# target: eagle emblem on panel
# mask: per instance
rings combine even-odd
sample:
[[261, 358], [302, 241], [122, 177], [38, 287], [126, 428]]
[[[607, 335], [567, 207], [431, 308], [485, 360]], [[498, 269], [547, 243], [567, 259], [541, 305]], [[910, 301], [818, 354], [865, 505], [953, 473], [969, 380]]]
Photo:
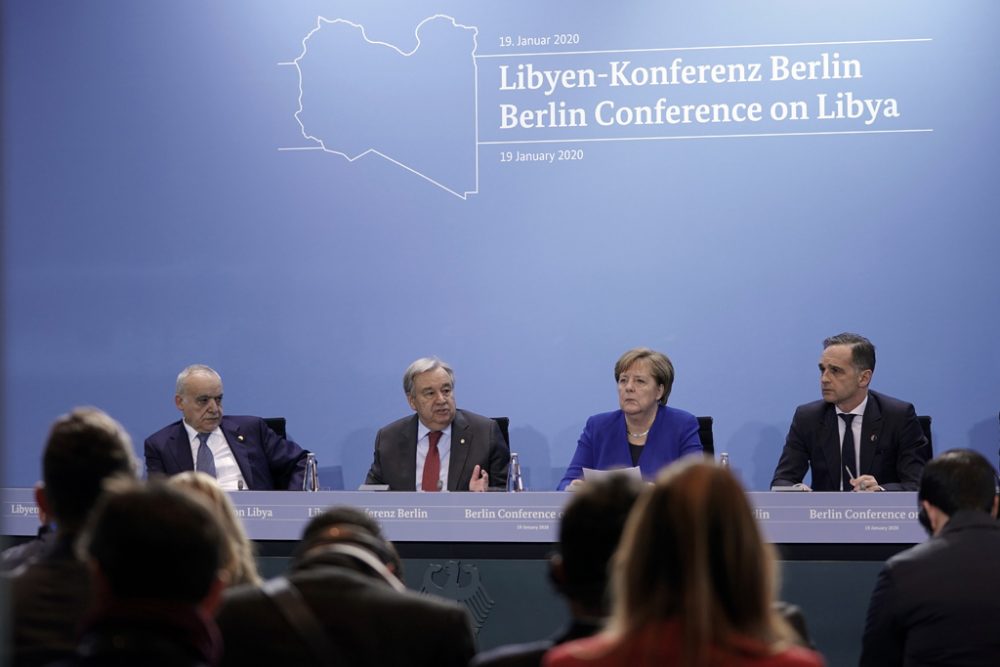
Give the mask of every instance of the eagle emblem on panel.
[[477, 566], [469, 563], [462, 564], [456, 561], [448, 561], [444, 564], [430, 564], [424, 574], [420, 592], [427, 593], [454, 600], [463, 604], [471, 614], [475, 632], [479, 633], [495, 603], [483, 586]]

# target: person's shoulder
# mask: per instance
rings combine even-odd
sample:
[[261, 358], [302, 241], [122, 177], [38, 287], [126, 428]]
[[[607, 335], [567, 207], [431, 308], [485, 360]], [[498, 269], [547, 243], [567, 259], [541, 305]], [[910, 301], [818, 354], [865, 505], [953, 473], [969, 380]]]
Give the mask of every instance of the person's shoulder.
[[177, 420], [165, 426], [148, 436], [145, 441], [147, 443], [152, 443], [161, 442], [176, 434], [178, 428], [181, 427], [181, 420]]
[[552, 640], [541, 640], [535, 642], [502, 646], [479, 654], [470, 662], [470, 667], [536, 667], [541, 664], [542, 658], [546, 652], [552, 648], [554, 644]]
[[383, 434], [387, 432], [393, 432], [401, 430], [413, 425], [417, 417], [415, 413], [390, 422], [379, 429], [379, 433]]
[[813, 417], [819, 417], [827, 411], [831, 409], [833, 404], [821, 399], [801, 404], [796, 407], [795, 414], [795, 419]]
[[870, 399], [874, 399], [883, 411], [889, 410], [890, 411], [904, 412], [914, 409], [913, 404], [904, 400], [896, 398], [880, 392], [869, 390]]
[[587, 425], [591, 427], [601, 428], [616, 423], [623, 418], [623, 413], [621, 409], [602, 413], [594, 414], [587, 419]]
[[456, 409], [456, 420], [460, 414], [469, 424], [476, 425], [485, 425], [490, 426], [490, 422], [495, 422], [492, 418], [488, 417], [463, 409]]
[[664, 405], [659, 408], [668, 419], [676, 421], [697, 421], [697, 417], [693, 413], [674, 407], [668, 405]]
[[890, 557], [885, 564], [885, 569], [894, 573], [905, 572], [912, 567], [922, 567], [925, 562], [936, 560], [937, 554], [948, 548], [945, 540], [932, 537], [924, 542], [917, 544]]
[[565, 667], [580, 664], [589, 664], [591, 659], [607, 654], [612, 645], [607, 638], [601, 634], [571, 641], [556, 646], [546, 653], [542, 664], [548, 667]]
[[768, 659], [763, 660], [759, 663], [760, 667], [824, 667], [825, 663], [823, 659], [818, 653], [802, 647], [796, 646], [791, 646]]
[[245, 428], [253, 427], [258, 428], [266, 424], [263, 418], [257, 416], [247, 415], [223, 415], [221, 422], [223, 426], [228, 426], [232, 427], [237, 426]]

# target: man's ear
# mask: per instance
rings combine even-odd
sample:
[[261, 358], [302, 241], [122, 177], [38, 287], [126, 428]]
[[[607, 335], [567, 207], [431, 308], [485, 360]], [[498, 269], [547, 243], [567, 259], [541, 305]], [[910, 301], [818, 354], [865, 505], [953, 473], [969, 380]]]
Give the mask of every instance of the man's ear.
[[993, 503], [992, 508], [990, 514], [995, 520], [998, 516], [998, 510], [1000, 510], [1000, 495], [995, 495], [993, 499]]
[[867, 387], [870, 383], [873, 373], [872, 369], [866, 369], [860, 374], [859, 379], [861, 385]]
[[39, 519], [41, 524], [48, 524], [52, 515], [51, 504], [46, 493], [44, 481], [37, 481], [34, 487], [34, 497], [39, 510]]
[[177, 409], [183, 412], [183, 400], [181, 395], [177, 394], [176, 396], [175, 394], [175, 405]]
[[549, 559], [549, 578], [555, 588], [560, 592], [564, 591], [565, 583], [565, 570], [563, 560], [561, 554], [553, 554]]

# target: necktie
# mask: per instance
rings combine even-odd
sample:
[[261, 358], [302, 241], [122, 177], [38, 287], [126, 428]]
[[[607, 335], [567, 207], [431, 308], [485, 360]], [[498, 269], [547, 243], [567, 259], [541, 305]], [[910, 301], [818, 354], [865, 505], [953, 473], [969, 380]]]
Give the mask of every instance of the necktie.
[[207, 444], [210, 433], [198, 433], [197, 436], [200, 442], [197, 453], [196, 470], [206, 473], [216, 478], [216, 468], [213, 454]]
[[440, 456], [437, 445], [442, 435], [442, 431], [433, 431], [428, 434], [429, 444], [429, 448], [423, 470], [421, 487], [423, 491], [439, 491], [440, 464]]
[[852, 476], [857, 477], [859, 473], [856, 462], [854, 440], [852, 424], [855, 414], [838, 414], [845, 421], [845, 429], [842, 446], [842, 468], [841, 473], [843, 480], [843, 491], [853, 491], [850, 481]]

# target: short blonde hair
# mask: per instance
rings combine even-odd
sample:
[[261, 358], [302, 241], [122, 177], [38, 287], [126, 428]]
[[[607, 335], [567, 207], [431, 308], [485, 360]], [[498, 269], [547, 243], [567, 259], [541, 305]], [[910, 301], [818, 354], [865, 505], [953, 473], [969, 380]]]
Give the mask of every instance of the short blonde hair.
[[620, 357], [615, 366], [614, 373], [616, 383], [622, 374], [640, 360], [648, 360], [653, 377], [658, 383], [664, 387], [664, 392], [659, 401], [659, 405], [666, 405], [668, 397], [671, 392], [674, 376], [674, 368], [669, 358], [664, 354], [648, 348], [642, 347], [629, 350]]
[[236, 513], [235, 509], [227, 494], [221, 488], [216, 479], [205, 473], [197, 471], [187, 471], [168, 478], [169, 485], [195, 495], [205, 501], [220, 522], [227, 540], [223, 547], [223, 569], [229, 577], [228, 585], [251, 584], [258, 586], [263, 582], [257, 569], [253, 548]]

